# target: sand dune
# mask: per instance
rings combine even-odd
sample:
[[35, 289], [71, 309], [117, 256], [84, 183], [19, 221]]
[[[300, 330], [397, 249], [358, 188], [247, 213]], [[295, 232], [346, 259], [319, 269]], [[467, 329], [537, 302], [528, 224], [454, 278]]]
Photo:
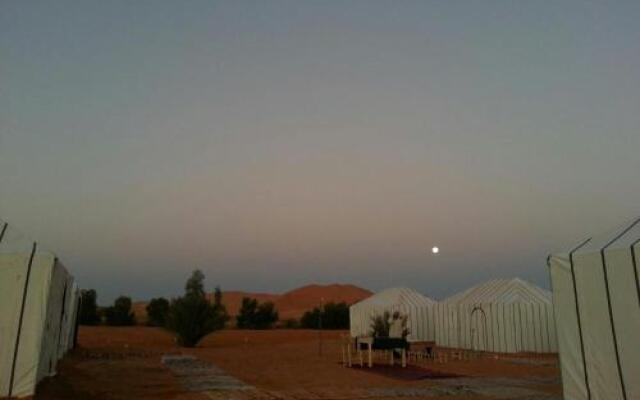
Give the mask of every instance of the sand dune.
[[[351, 284], [341, 284], [319, 285], [311, 284], [281, 294], [245, 292], [241, 291], [223, 291], [223, 301], [230, 315], [234, 316], [238, 314], [243, 297], [257, 298], [259, 302], [271, 301], [275, 304], [280, 316], [280, 320], [294, 318], [298, 319], [307, 311], [319, 306], [321, 302], [344, 302], [352, 304], [373, 295], [370, 291]], [[139, 323], [144, 323], [146, 319], [146, 313], [145, 309], [147, 302], [142, 301], [133, 303], [134, 312]]]

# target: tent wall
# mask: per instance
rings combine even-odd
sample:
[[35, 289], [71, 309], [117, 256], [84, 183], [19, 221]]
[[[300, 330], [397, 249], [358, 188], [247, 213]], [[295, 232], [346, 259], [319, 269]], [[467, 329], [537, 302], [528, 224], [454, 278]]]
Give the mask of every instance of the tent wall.
[[59, 331], [67, 329], [68, 322], [60, 318], [62, 307], [62, 296], [65, 284], [73, 281], [63, 266], [57, 262], [53, 253], [41, 250], [37, 244], [29, 240], [0, 220], [0, 397], [6, 396], [21, 397], [32, 395], [38, 382], [44, 377], [54, 374], [56, 364], [59, 358], [58, 347]]
[[392, 288], [379, 293], [350, 307], [350, 331], [352, 337], [369, 335], [372, 318], [387, 311], [392, 313], [397, 311], [408, 316], [407, 325], [409, 332], [408, 340], [414, 342], [435, 340], [435, 325], [433, 321], [434, 313], [434, 301], [410, 289], [402, 288]]
[[435, 332], [436, 342], [439, 346], [473, 350], [506, 353], [528, 352], [539, 353], [557, 352], [557, 341], [551, 300], [544, 291], [520, 280], [496, 280], [477, 286], [443, 301], [435, 306]]
[[625, 400], [640, 399], [640, 347], [637, 342], [640, 331], [640, 283], [638, 279], [638, 259], [640, 236], [640, 219], [600, 236], [587, 240], [570, 252], [552, 256], [549, 264], [554, 296], [553, 300], [556, 318], [564, 395], [565, 399], [580, 400], [621, 399]]

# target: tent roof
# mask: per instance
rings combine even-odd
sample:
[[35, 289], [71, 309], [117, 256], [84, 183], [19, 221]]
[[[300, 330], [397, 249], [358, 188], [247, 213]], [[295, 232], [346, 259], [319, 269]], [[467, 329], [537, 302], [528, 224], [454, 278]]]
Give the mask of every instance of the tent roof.
[[[1, 219], [0, 220], [0, 253], [7, 254], [11, 254], [30, 253], [35, 242], [28, 236], [23, 233], [13, 225], [8, 223]], [[43, 246], [39, 243], [37, 243], [36, 254], [43, 255], [47, 255], [54, 258], [57, 258], [54, 253]]]
[[512, 279], [499, 279], [493, 280], [477, 285], [444, 300], [443, 302], [459, 304], [498, 303], [547, 303], [551, 302], [551, 293], [548, 291], [519, 278]]
[[375, 294], [370, 297], [355, 304], [351, 307], [370, 306], [374, 307], [377, 306], [383, 307], [404, 304], [416, 306], [429, 306], [435, 304], [435, 301], [425, 296], [410, 288], [399, 287], [397, 288], [389, 288]]
[[602, 250], [608, 251], [622, 249], [628, 250], [631, 246], [640, 246], [640, 217], [636, 217], [614, 228], [599, 234], [585, 238], [578, 244], [572, 246], [572, 248], [552, 255], [552, 257], [569, 258], [569, 255], [573, 250], [576, 255], [581, 254], [598, 253]]

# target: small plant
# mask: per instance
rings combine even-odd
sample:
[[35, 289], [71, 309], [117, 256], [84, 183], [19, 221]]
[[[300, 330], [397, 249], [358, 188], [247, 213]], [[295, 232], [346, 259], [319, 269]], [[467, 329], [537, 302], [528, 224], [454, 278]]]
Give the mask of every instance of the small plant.
[[168, 300], [164, 298], [160, 297], [151, 299], [149, 303], [146, 307], [147, 315], [147, 325], [152, 326], [162, 327], [166, 326], [168, 317], [170, 304]]
[[107, 325], [114, 326], [130, 326], [135, 324], [135, 318], [133, 313], [131, 310], [132, 306], [132, 302], [130, 298], [125, 296], [120, 296], [115, 301], [113, 306], [107, 307], [104, 311], [105, 320]]
[[207, 300], [204, 288], [204, 274], [200, 271], [196, 269], [186, 283], [184, 296], [175, 299], [171, 302], [167, 327], [175, 333], [177, 343], [182, 346], [187, 347], [195, 347], [202, 338], [216, 330], [220, 325], [220, 310], [218, 310]]
[[394, 327], [398, 327], [398, 331], [397, 334], [404, 339], [408, 336], [409, 332], [407, 325], [408, 316], [397, 311], [392, 314], [388, 311], [384, 311], [382, 314], [373, 316], [371, 319], [370, 331], [370, 335], [374, 337], [385, 338], [389, 337]]

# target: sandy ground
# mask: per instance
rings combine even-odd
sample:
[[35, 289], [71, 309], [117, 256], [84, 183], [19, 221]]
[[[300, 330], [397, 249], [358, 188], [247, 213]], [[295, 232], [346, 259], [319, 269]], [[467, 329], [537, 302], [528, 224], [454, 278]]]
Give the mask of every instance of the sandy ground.
[[[556, 358], [552, 356], [524, 357], [491, 356], [465, 361], [449, 361], [443, 364], [430, 362], [420, 367], [437, 374], [446, 373], [465, 376], [449, 380], [411, 379], [401, 376], [401, 367], [384, 368], [380, 359], [380, 366], [374, 370], [342, 367], [339, 336], [344, 332], [322, 332], [322, 355], [319, 354], [319, 335], [317, 331], [295, 330], [246, 331], [226, 330], [209, 335], [196, 349], [183, 349], [176, 346], [170, 334], [158, 328], [140, 327], [115, 328], [111, 327], [82, 327], [79, 334], [79, 347], [60, 363], [58, 376], [40, 385], [36, 399], [210, 399], [214, 398], [269, 399], [427, 398], [432, 399], [559, 399], [560, 385]], [[163, 355], [174, 355], [187, 354], [218, 367], [226, 373], [252, 387], [252, 391], [240, 393], [210, 392], [191, 392], [186, 389], [185, 382], [160, 361]], [[429, 392], [440, 388], [451, 388], [452, 392], [445, 396], [438, 392]], [[536, 396], [527, 395], [533, 389]]]

